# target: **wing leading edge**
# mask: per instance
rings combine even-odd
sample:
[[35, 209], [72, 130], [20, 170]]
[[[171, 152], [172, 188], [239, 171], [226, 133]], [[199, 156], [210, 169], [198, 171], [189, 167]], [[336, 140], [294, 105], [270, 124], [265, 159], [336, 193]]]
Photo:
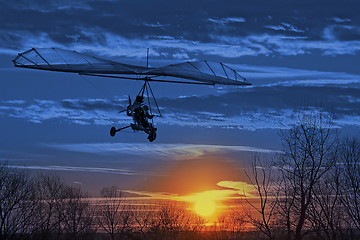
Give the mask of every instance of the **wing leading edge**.
[[[13, 61], [16, 67], [30, 68], [35, 69], [52, 71], [67, 72], [92, 75], [93, 74], [102, 74], [93, 76], [113, 77], [108, 74], [125, 75], [138, 75], [148, 76], [153, 81], [157, 80], [152, 78], [161, 76], [179, 78], [209, 84], [238, 85], [251, 85], [248, 81], [233, 69], [221, 63], [217, 63], [204, 61], [186, 62], [178, 64], [170, 65], [158, 68], [149, 68], [138, 66], [130, 65], [95, 57], [74, 51], [52, 48], [34, 48], [19, 54]], [[178, 82], [169, 80], [168, 82]], [[128, 79], [136, 79], [130, 77]], [[122, 78], [124, 77], [112, 76]]]
[[29, 50], [19, 54], [13, 61], [16, 67], [30, 68], [34, 69], [65, 72], [82, 73], [116, 74], [138, 74], [147, 69], [145, 67], [141, 67], [119, 63], [114, 61], [107, 60], [95, 57], [74, 51], [52, 48], [41, 48], [35, 49], [33, 48]]

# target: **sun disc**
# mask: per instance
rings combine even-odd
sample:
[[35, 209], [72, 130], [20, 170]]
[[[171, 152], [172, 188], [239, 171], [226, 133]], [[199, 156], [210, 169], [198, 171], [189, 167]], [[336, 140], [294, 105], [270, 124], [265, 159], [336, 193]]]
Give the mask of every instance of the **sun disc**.
[[216, 205], [214, 201], [207, 199], [200, 199], [196, 201], [194, 206], [195, 212], [199, 215], [204, 217], [208, 217], [212, 215], [215, 211], [216, 209]]

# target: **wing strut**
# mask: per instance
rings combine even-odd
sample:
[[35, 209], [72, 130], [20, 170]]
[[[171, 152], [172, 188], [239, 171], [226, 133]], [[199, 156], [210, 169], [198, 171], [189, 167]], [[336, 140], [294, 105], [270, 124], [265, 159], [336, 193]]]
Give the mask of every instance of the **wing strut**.
[[155, 97], [151, 87], [149, 83], [146, 84], [148, 84], [148, 88], [149, 88], [154, 101], [160, 116], [161, 118], [162, 116], [162, 115], [160, 111], [160, 110]]
[[156, 106], [157, 110], [159, 114], [159, 117], [162, 117], [162, 115], [158, 105], [155, 97], [149, 82], [145, 81], [137, 96], [145, 97], [144, 96], [144, 94], [146, 90], [147, 99], [149, 106], [150, 113], [152, 114], [152, 109], [151, 107], [150, 94]]

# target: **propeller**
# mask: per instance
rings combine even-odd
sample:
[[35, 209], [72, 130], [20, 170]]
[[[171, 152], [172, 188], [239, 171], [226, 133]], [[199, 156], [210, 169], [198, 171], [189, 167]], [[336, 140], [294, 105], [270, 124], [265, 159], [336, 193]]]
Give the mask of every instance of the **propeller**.
[[130, 111], [129, 110], [129, 108], [132, 104], [130, 95], [128, 95], [128, 100], [129, 104], [127, 108], [128, 109], [126, 109], [119, 111], [119, 113], [126, 112]]

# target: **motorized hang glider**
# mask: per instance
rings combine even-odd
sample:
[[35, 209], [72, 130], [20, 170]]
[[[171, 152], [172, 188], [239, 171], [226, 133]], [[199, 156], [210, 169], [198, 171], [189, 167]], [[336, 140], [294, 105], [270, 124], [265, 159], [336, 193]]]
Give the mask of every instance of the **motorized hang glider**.
[[[16, 67], [52, 71], [76, 73], [82, 75], [144, 81], [144, 83], [133, 103], [129, 95], [129, 104], [125, 110], [128, 116], [132, 116], [134, 122], [128, 126], [117, 129], [113, 126], [110, 131], [111, 136], [115, 136], [116, 132], [130, 127], [135, 131], [143, 131], [148, 134], [149, 141], [154, 141], [156, 137], [156, 129], [153, 122], [153, 116], [161, 116], [161, 113], [150, 85], [149, 82], [161, 82], [187, 84], [196, 84], [213, 85], [217, 84], [224, 85], [251, 85], [248, 81], [233, 69], [221, 63], [205, 61], [196, 61], [179, 63], [157, 68], [152, 68], [148, 67], [148, 57], [146, 67], [125, 64], [115, 61], [107, 60], [74, 51], [55, 48], [33, 48], [17, 55], [13, 62]], [[155, 104], [159, 115], [153, 115], [150, 101], [150, 96]], [[147, 100], [149, 106], [144, 104], [144, 94]], [[148, 119], [152, 119], [152, 123], [148, 123]]]

